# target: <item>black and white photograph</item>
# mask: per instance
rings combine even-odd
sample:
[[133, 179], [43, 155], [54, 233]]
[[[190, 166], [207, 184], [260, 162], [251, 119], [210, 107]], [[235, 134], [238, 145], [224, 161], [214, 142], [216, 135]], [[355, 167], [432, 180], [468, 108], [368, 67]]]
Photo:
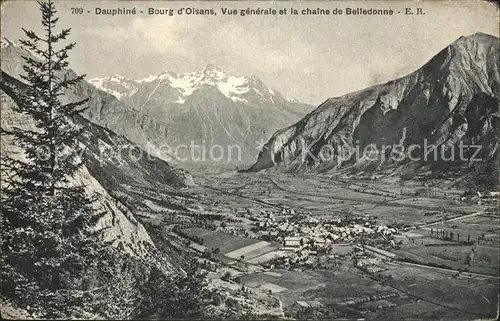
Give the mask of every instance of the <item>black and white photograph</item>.
[[41, 0], [1, 0], [0, 175], [1, 214], [0, 309], [2, 319], [33, 320], [498, 320], [500, 303], [500, 4], [485, 0], [441, 1], [395, 0], [324, 1]]

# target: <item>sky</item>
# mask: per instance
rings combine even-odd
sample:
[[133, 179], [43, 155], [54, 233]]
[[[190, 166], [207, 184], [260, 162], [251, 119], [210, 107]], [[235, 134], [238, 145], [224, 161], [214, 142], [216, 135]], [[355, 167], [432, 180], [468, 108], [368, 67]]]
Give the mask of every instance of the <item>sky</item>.
[[[403, 76], [419, 68], [441, 50], [461, 36], [482, 32], [499, 36], [498, 8], [493, 2], [477, 1], [359, 1], [345, 2], [323, 1], [282, 2], [268, 1], [206, 1], [202, 2], [174, 1], [65, 1], [55, 1], [59, 17], [58, 28], [72, 28], [70, 39], [78, 44], [70, 53], [70, 67], [79, 73], [86, 73], [88, 78], [112, 76], [118, 74], [137, 79], [158, 74], [167, 70], [179, 73], [196, 71], [211, 63], [236, 76], [257, 75], [270, 87], [290, 98], [317, 105], [330, 97], [338, 96]], [[2, 1], [1, 14], [2, 35], [14, 41], [24, 36], [21, 28], [41, 32], [40, 15], [36, 1], [12, 1]], [[231, 9], [262, 8], [288, 9], [287, 15], [265, 16], [228, 16], [221, 13], [223, 7]], [[177, 10], [182, 7], [197, 8], [212, 8], [217, 12], [217, 16], [173, 15], [147, 15], [148, 8]], [[306, 8], [342, 9], [345, 14], [323, 16], [303, 15], [291, 16], [289, 12], [292, 7], [299, 10]], [[348, 8], [391, 9], [396, 13], [391, 16], [347, 16], [344, 11]], [[95, 8], [135, 8], [146, 13], [135, 15], [95, 15]], [[422, 8], [426, 15], [404, 15], [405, 8], [411, 8], [414, 13], [417, 7]], [[84, 14], [71, 14], [71, 8], [83, 7]]]

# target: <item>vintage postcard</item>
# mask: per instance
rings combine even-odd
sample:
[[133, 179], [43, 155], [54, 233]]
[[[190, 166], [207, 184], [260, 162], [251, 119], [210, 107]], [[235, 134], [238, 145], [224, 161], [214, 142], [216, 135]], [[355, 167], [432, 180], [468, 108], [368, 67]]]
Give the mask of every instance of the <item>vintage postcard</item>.
[[497, 320], [499, 316], [500, 246], [500, 63], [499, 4], [494, 1], [228, 1], [51, 0], [27, 1], [2, 0], [1, 5], [1, 285], [0, 302], [2, 319], [138, 319], [235, 320], [240, 319], [317, 320]]

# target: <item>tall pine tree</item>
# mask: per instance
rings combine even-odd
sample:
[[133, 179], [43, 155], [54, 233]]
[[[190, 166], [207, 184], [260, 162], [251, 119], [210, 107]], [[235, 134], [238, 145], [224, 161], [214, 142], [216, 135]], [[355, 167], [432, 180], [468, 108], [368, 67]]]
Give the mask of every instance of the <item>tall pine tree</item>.
[[56, 30], [57, 17], [54, 2], [50, 0], [45, 2], [39, 2], [44, 33], [39, 35], [32, 31], [24, 30], [26, 38], [19, 42], [33, 55], [23, 57], [25, 61], [23, 78], [28, 86], [24, 89], [13, 90], [12, 95], [17, 105], [13, 107], [14, 111], [28, 115], [35, 125], [29, 128], [14, 125], [9, 130], [2, 128], [1, 134], [9, 137], [15, 145], [21, 148], [23, 157], [2, 154], [2, 201], [1, 205], [2, 221], [2, 294], [23, 306], [39, 306], [45, 308], [45, 317], [62, 317], [64, 308], [81, 304], [74, 296], [63, 295], [67, 290], [81, 287], [81, 283], [75, 282], [85, 277], [98, 264], [97, 235], [90, 229], [104, 213], [94, 207], [96, 198], [87, 191], [84, 186], [77, 186], [71, 179], [83, 164], [80, 158], [82, 151], [77, 139], [84, 129], [72, 122], [72, 117], [83, 112], [87, 99], [69, 103], [61, 101], [65, 90], [79, 83], [85, 76], [67, 77], [68, 53], [76, 43], [61, 45], [70, 33], [70, 29]]
[[[82, 165], [80, 157], [82, 151], [77, 139], [83, 130], [72, 121], [73, 117], [83, 112], [87, 101], [63, 102], [65, 91], [83, 80], [83, 76], [68, 77], [68, 53], [76, 43], [60, 45], [70, 35], [70, 29], [56, 30], [57, 19], [54, 2], [50, 1], [39, 2], [44, 30], [43, 36], [24, 29], [26, 38], [19, 42], [33, 55], [24, 57], [25, 62], [23, 79], [27, 86], [12, 86], [4, 91], [15, 101], [14, 111], [29, 116], [34, 126], [13, 125], [7, 129], [2, 128], [1, 133], [22, 150], [22, 158], [12, 154], [2, 154], [1, 214], [2, 218], [0, 237], [2, 243], [1, 270], [0, 280], [2, 297], [12, 301], [38, 318], [88, 318], [90, 313], [111, 318], [122, 318], [138, 314], [136, 308], [144, 308], [147, 312], [165, 317], [202, 317], [212, 296], [207, 292], [205, 279], [194, 272], [173, 281], [150, 263], [125, 255], [118, 249], [106, 246], [91, 228], [105, 212], [96, 208], [96, 198], [83, 186], [76, 186], [72, 178]], [[143, 289], [137, 284], [152, 267], [154, 272], [144, 291], [152, 296], [142, 304], [134, 294]], [[164, 290], [163, 295], [150, 289]], [[177, 307], [169, 311], [169, 306]]]
[[27, 162], [8, 161], [15, 169], [17, 180], [10, 182], [14, 186], [20, 186], [31, 193], [55, 196], [59, 185], [68, 184], [68, 179], [81, 165], [78, 159], [78, 148], [76, 137], [81, 134], [82, 128], [77, 128], [71, 121], [71, 117], [82, 112], [88, 99], [63, 104], [60, 99], [66, 89], [77, 84], [84, 79], [84, 75], [68, 79], [64, 70], [68, 65], [68, 51], [75, 47], [75, 43], [70, 43], [58, 48], [57, 46], [61, 40], [65, 40], [70, 33], [70, 29], [65, 29], [56, 33], [55, 26], [58, 20], [54, 4], [51, 0], [46, 2], [39, 2], [45, 34], [41, 37], [32, 31], [24, 30], [27, 39], [20, 40], [21, 44], [32, 53], [34, 57], [24, 56], [25, 63], [23, 67], [25, 74], [20, 76], [30, 85], [26, 91], [17, 97], [18, 104], [15, 111], [30, 115], [35, 123], [36, 131], [17, 128], [5, 133], [13, 136], [15, 140], [25, 151]]

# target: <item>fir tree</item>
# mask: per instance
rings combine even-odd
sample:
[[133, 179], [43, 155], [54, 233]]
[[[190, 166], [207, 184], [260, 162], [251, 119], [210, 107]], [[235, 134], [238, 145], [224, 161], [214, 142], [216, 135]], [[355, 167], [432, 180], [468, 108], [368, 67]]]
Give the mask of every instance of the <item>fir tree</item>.
[[65, 90], [79, 83], [85, 76], [67, 77], [68, 53], [76, 43], [60, 44], [70, 35], [70, 28], [56, 32], [57, 16], [53, 1], [39, 2], [44, 33], [41, 37], [32, 31], [24, 30], [26, 38], [19, 42], [33, 55], [23, 57], [25, 62], [23, 78], [28, 86], [24, 89], [11, 91], [17, 106], [13, 107], [14, 111], [30, 116], [34, 124], [32, 128], [15, 126], [1, 131], [2, 135], [7, 135], [23, 152], [22, 158], [2, 154], [2, 230], [1, 234], [3, 251], [2, 260], [2, 294], [15, 300], [22, 306], [39, 306], [45, 310], [41, 313], [46, 317], [65, 317], [64, 309], [84, 304], [79, 297], [63, 294], [82, 285], [76, 281], [90, 276], [92, 269], [96, 267], [100, 256], [97, 244], [97, 235], [90, 229], [104, 213], [94, 207], [95, 197], [85, 190], [85, 186], [77, 186], [70, 180], [83, 165], [79, 155], [83, 155], [77, 140], [83, 129], [72, 122], [72, 117], [81, 113], [88, 100], [62, 103], [62, 97]]
[[26, 190], [25, 196], [29, 198], [39, 195], [55, 196], [59, 185], [65, 184], [78, 168], [82, 165], [78, 158], [79, 152], [76, 138], [83, 130], [71, 122], [71, 116], [83, 113], [87, 98], [81, 101], [66, 103], [61, 103], [61, 97], [66, 89], [77, 84], [84, 79], [84, 75], [74, 77], [69, 79], [64, 69], [68, 67], [68, 51], [75, 47], [75, 43], [70, 43], [58, 48], [59, 42], [66, 39], [70, 33], [70, 29], [64, 29], [60, 32], [56, 32], [55, 27], [58, 20], [54, 4], [51, 0], [47, 2], [39, 2], [45, 34], [41, 37], [32, 31], [24, 30], [26, 38], [19, 41], [33, 56], [24, 56], [25, 63], [23, 67], [25, 73], [21, 76], [29, 86], [27, 90], [16, 97], [18, 104], [14, 111], [32, 116], [37, 130], [29, 130], [16, 127], [11, 130], [2, 132], [12, 136], [17, 144], [24, 149], [27, 162], [23, 162], [10, 159], [6, 161], [13, 168], [16, 179], [8, 182], [13, 193], [21, 193], [18, 189]]

